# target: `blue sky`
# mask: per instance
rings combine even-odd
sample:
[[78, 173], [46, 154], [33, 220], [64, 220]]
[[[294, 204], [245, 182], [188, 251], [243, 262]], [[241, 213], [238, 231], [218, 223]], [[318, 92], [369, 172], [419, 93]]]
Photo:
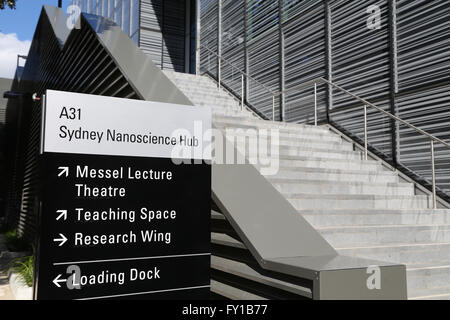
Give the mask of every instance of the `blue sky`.
[[[15, 73], [17, 61], [17, 55], [27, 55], [42, 8], [44, 4], [58, 6], [58, 0], [17, 0], [16, 9], [12, 10], [8, 8], [0, 11], [0, 77], [9, 78], [13, 78]], [[71, 4], [71, 0], [63, 0], [63, 9], [67, 13], [67, 7]]]
[[[16, 10], [5, 9], [0, 11], [0, 32], [7, 34], [16, 33], [19, 40], [21, 41], [28, 40], [32, 40], [35, 28], [41, 11], [42, 5], [46, 4], [50, 5], [57, 6], [59, 0], [17, 0]], [[70, 5], [71, 1], [72, 0], [63, 0], [63, 5], [65, 11], [68, 5]]]

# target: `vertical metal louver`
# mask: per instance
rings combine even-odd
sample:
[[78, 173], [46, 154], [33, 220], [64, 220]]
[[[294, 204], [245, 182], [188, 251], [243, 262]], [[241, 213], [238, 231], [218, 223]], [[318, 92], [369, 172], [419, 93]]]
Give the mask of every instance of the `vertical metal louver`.
[[149, 54], [155, 64], [161, 68], [181, 72], [185, 72], [185, 65], [190, 62], [185, 60], [185, 38], [188, 31], [186, 28], [186, 2], [179, 0], [163, 1], [165, 0], [142, 0], [140, 4], [141, 5], [140, 40], [139, 46], [145, 52]]
[[[277, 93], [280, 89], [280, 68], [279, 70], [280, 60], [278, 38], [278, 33], [273, 32], [257, 39], [253, 39], [248, 45], [249, 74], [256, 80], [261, 83], [270, 90]], [[249, 81], [248, 93], [247, 93], [249, 102], [253, 105], [258, 106], [258, 110], [264, 114], [269, 118], [272, 118], [272, 96], [267, 90], [254, 81]], [[275, 117], [279, 119], [279, 102], [277, 99]]]
[[156, 65], [161, 68], [162, 66], [162, 48], [163, 44], [162, 35], [160, 27], [160, 20], [162, 16], [162, 1], [154, 1], [141, 1], [141, 17], [140, 46], [142, 50], [148, 54]]
[[185, 10], [185, 1], [175, 1], [164, 1], [163, 6], [162, 28], [163, 44], [163, 68], [180, 72], [185, 72], [185, 27], [186, 23], [185, 18], [186, 17]]
[[[399, 116], [404, 119], [445, 141], [450, 141], [450, 1], [412, 1], [398, 0], [398, 43], [399, 77], [399, 92], [397, 96]], [[404, 126], [400, 126], [399, 135], [400, 142], [399, 159], [400, 163], [428, 181], [431, 181], [431, 167], [429, 162], [430, 144], [428, 140], [424, 139]], [[438, 187], [450, 194], [450, 151], [436, 143], [436, 178]]]
[[224, 0], [222, 6], [222, 34], [221, 38], [222, 52], [222, 57], [231, 64], [223, 62], [221, 68], [223, 76], [222, 80], [224, 84], [234, 92], [241, 94], [242, 89], [241, 76], [238, 70], [244, 70], [245, 68], [244, 58], [245, 24], [245, 15], [243, 9], [243, 1], [229, 0]]
[[[202, 45], [213, 50], [217, 50], [218, 44], [218, 18], [217, 9], [218, 7], [217, 0], [205, 0], [201, 2], [201, 6], [200, 10], [201, 18], [201, 32], [200, 37]], [[200, 50], [200, 64], [202, 71], [208, 72], [212, 74], [213, 76], [217, 76], [217, 57], [206, 49], [202, 48]]]
[[[50, 89], [135, 99], [140, 99], [139, 95], [134, 90], [113, 59], [100, 42], [92, 28], [88, 24], [84, 17], [81, 22], [81, 29], [72, 31], [62, 47], [60, 42], [47, 15], [43, 13], [39, 21], [21, 80], [18, 85], [17, 90], [24, 92], [36, 92], [39, 96], [45, 93], [45, 90]], [[37, 199], [38, 191], [38, 162], [40, 141], [41, 107], [40, 103], [27, 103], [20, 106], [25, 116], [20, 119], [24, 137], [16, 151], [17, 157], [23, 159], [24, 163], [16, 162], [13, 169], [17, 172], [9, 188], [12, 192], [8, 200], [9, 222], [18, 226], [18, 230], [27, 240], [32, 240], [36, 232], [37, 222], [36, 214], [38, 206]], [[19, 216], [10, 216], [17, 212], [19, 210]]]
[[[287, 18], [297, 14], [297, 16], [286, 22], [283, 28], [285, 43], [284, 53], [285, 55], [285, 88], [288, 90], [301, 83], [320, 77], [326, 78], [325, 23], [325, 9], [322, 2], [312, 8], [313, 1], [305, 1], [306, 3], [299, 8], [295, 6], [284, 8], [284, 19], [288, 20]], [[286, 103], [285, 107], [286, 121], [295, 122], [308, 122], [310, 123], [314, 121], [314, 87], [312, 85], [308, 87], [290, 91], [285, 96]], [[323, 120], [325, 109], [325, 89], [322, 85], [318, 89], [319, 117]], [[310, 10], [303, 12], [305, 6]]]
[[[301, 83], [317, 77], [324, 77], [385, 110], [395, 114], [445, 141], [450, 141], [448, 127], [450, 119], [449, 113], [450, 71], [450, 0], [371, 0], [365, 1], [343, 0], [313, 1], [279, 0], [201, 0], [201, 44], [213, 50], [275, 92], [281, 89], [289, 89]], [[419, 137], [381, 113], [368, 107], [368, 139], [371, 150], [417, 180], [429, 185], [430, 176], [429, 141]], [[326, 121], [361, 142], [364, 136], [363, 117], [363, 105], [335, 89], [330, 94], [324, 85], [318, 85], [319, 121]], [[280, 115], [280, 104], [284, 109], [284, 121], [311, 123], [313, 119], [313, 87], [290, 91], [283, 97], [277, 97], [275, 103], [277, 120]], [[248, 79], [245, 95], [251, 107], [267, 118], [272, 118], [272, 106], [271, 95], [260, 86]], [[450, 152], [436, 144], [436, 165], [438, 186], [447, 192], [447, 196], [440, 194], [450, 200]], [[237, 95], [241, 96], [240, 81], [234, 69], [222, 62], [221, 81]], [[217, 77], [217, 58], [203, 49], [201, 55], [201, 70], [210, 72], [213, 77]], [[222, 42], [219, 48], [217, 20], [221, 17]], [[378, 18], [378, 12], [380, 20], [373, 24], [374, 17]], [[242, 31], [246, 32], [241, 44]]]

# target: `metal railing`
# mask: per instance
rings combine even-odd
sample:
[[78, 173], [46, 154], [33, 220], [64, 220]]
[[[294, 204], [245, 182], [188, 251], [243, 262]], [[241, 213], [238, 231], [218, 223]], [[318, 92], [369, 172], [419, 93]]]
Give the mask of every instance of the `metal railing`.
[[430, 142], [431, 173], [432, 179], [432, 198], [433, 208], [437, 209], [436, 182], [435, 157], [435, 143], [439, 143], [449, 149], [450, 149], [450, 144], [432, 135], [421, 129], [398, 117], [386, 111], [364, 99], [354, 94], [334, 83], [326, 79], [320, 77], [300, 84], [288, 89], [275, 93], [275, 95], [280, 95], [309, 86], [313, 86], [314, 90], [314, 122], [316, 126], [318, 121], [317, 86], [318, 83], [323, 83], [332, 87], [361, 102], [363, 106], [364, 117], [364, 156], [366, 161], [368, 158], [368, 127], [367, 106], [368, 106], [382, 113], [392, 119], [408, 127], [418, 133], [428, 138]]
[[[274, 97], [275, 92], [270, 89], [262, 83], [240, 69], [215, 52], [211, 49], [201, 44], [197, 49], [197, 54], [200, 54], [201, 49], [205, 49], [209, 53], [214, 55], [217, 59], [217, 70], [218, 68], [217, 79], [218, 89], [220, 89], [222, 81], [221, 76], [221, 66], [222, 62], [228, 65], [239, 73], [241, 74], [241, 101], [240, 101], [242, 110], [245, 106], [245, 79], [252, 81], [265, 91], [270, 95]], [[273, 113], [275, 108], [275, 102], [274, 98], [273, 98], [272, 105]], [[201, 73], [198, 64], [197, 66], [197, 74]]]
[[[406, 126], [429, 139], [430, 143], [430, 148], [432, 195], [432, 199], [433, 209], [437, 208], [436, 172], [435, 165], [435, 143], [441, 144], [450, 150], [450, 144], [434, 136], [385, 110], [354, 94], [334, 83], [322, 77], [320, 77], [301, 83], [290, 88], [281, 91], [275, 92], [271, 90], [261, 83], [223, 58], [212, 50], [203, 45], [196, 49], [198, 50], [205, 49], [217, 57], [218, 66], [218, 70], [220, 70], [222, 60], [236, 70], [241, 74], [241, 107], [244, 108], [244, 85], [245, 77], [255, 82], [272, 96], [272, 121], [275, 121], [275, 97], [284, 95], [289, 92], [310, 86], [313, 86], [314, 104], [314, 125], [318, 126], [318, 113], [317, 90], [317, 85], [320, 83], [330, 86], [355, 99], [362, 103], [364, 115], [364, 156], [365, 160], [368, 160], [368, 127], [367, 106], [368, 106], [382, 113], [392, 119]], [[218, 72], [218, 77], [217, 82], [220, 90], [221, 78], [221, 72]]]

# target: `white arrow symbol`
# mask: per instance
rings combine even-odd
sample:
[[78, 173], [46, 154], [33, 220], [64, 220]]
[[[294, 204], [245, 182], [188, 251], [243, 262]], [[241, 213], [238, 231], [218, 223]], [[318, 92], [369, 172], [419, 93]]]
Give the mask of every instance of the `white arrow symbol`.
[[59, 288], [61, 287], [59, 283], [61, 282], [65, 282], [68, 280], [66, 279], [58, 279], [62, 276], [61, 275], [60, 273], [53, 281], [54, 284]]
[[59, 245], [60, 246], [64, 245], [64, 243], [68, 240], [64, 235], [60, 233], [59, 236], [62, 238], [57, 238], [52, 241], [56, 242], [60, 242]]
[[62, 217], [64, 221], [65, 220], [67, 219], [67, 210], [57, 210], [57, 213], [59, 213], [59, 216], [57, 216], [56, 220], [60, 220]]
[[65, 175], [65, 177], [68, 177], [69, 173], [69, 167], [58, 167], [58, 170], [60, 170], [59, 174], [58, 172], [58, 177], [62, 177], [60, 176]]

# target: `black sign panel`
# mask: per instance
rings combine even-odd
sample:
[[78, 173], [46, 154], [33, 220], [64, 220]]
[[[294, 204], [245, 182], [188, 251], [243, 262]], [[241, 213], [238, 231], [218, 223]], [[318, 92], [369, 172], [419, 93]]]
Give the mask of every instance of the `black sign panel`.
[[41, 156], [41, 189], [39, 215], [39, 233], [35, 277], [35, 299], [159, 299], [208, 298], [210, 289], [210, 246], [211, 166], [203, 160], [185, 164], [172, 158], [55, 152], [43, 152]]

